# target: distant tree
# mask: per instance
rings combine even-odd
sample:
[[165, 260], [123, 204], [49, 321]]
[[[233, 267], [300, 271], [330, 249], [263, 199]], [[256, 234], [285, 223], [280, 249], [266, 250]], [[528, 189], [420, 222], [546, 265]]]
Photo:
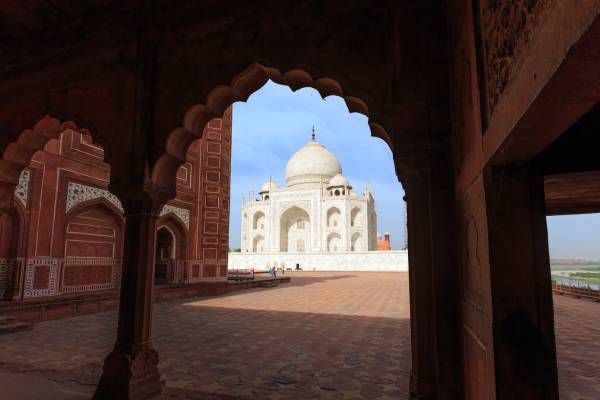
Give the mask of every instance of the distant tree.
[[229, 252], [241, 252], [241, 248], [229, 248]]

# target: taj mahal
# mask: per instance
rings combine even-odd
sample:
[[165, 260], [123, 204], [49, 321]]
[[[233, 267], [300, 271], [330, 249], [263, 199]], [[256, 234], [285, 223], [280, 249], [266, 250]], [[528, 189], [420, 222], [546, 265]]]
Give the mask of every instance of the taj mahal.
[[230, 252], [228, 264], [230, 269], [247, 268], [260, 269], [274, 267], [287, 269], [334, 270], [407, 270], [408, 263], [406, 251], [378, 251], [377, 218], [375, 196], [368, 184], [362, 194], [355, 191], [347, 177], [343, 175], [342, 167], [337, 157], [323, 145], [316, 141], [314, 129], [311, 140], [301, 148], [288, 160], [285, 170], [285, 186], [281, 186], [270, 178], [262, 185], [257, 197], [252, 191], [242, 198], [241, 217], [241, 252]]

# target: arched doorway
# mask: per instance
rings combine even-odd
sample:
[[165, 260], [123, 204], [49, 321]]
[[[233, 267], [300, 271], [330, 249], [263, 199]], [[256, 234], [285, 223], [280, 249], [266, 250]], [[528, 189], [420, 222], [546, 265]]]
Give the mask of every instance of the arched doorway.
[[336, 207], [331, 207], [327, 212], [327, 227], [332, 228], [338, 227], [340, 224], [341, 217], [341, 213], [339, 209]]
[[337, 232], [333, 232], [328, 235], [327, 240], [327, 250], [330, 252], [336, 252], [342, 250], [341, 237]]
[[175, 260], [175, 236], [165, 225], [157, 230], [156, 249], [155, 276], [155, 284], [165, 284], [169, 282]]
[[253, 240], [253, 246], [252, 251], [255, 252], [261, 252], [265, 251], [265, 241], [263, 236], [259, 234], [260, 235], [255, 236]]
[[187, 244], [188, 233], [180, 219], [176, 217], [174, 213], [167, 213], [160, 221], [156, 232], [155, 259], [155, 284], [165, 284], [184, 283], [186, 274]]
[[117, 289], [120, 277], [122, 243], [121, 239], [123, 222], [119, 210], [106, 200], [99, 198], [79, 205], [73, 208], [67, 215], [64, 238], [64, 260], [63, 283], [62, 292], [67, 293], [75, 293], [96, 290]]
[[308, 213], [304, 209], [294, 206], [284, 212], [280, 219], [280, 251], [285, 252], [301, 252], [310, 251], [310, 218]]
[[256, 230], [263, 230], [265, 227], [265, 222], [266, 218], [264, 213], [259, 211], [260, 212], [255, 213], [253, 217], [253, 229]]

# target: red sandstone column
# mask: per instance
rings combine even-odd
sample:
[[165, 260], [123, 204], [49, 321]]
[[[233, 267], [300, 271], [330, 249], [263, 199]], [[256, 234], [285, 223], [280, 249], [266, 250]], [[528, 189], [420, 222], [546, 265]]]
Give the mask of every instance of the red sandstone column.
[[409, 263], [409, 277], [411, 328], [411, 351], [412, 361], [410, 379], [410, 394], [416, 396], [420, 396], [425, 399], [431, 399], [435, 397], [436, 389], [435, 346], [433, 309], [433, 293], [431, 264], [428, 259], [430, 254], [427, 228], [429, 214], [423, 201], [424, 190], [423, 183], [413, 179], [405, 185], [407, 208], [408, 247]]
[[543, 176], [532, 168], [524, 167], [498, 167], [485, 170], [486, 201], [489, 235], [489, 246], [493, 315], [495, 377], [497, 398], [519, 398], [535, 400], [559, 399], [558, 386], [553, 307], [544, 196]]
[[94, 396], [94, 400], [144, 399], [160, 393], [162, 385], [158, 368], [158, 353], [153, 349], [151, 340], [153, 287], [154, 283], [154, 265], [156, 230], [156, 225], [160, 208], [164, 203], [156, 200], [144, 192], [124, 194], [120, 196], [125, 212], [126, 222], [124, 238], [123, 261], [117, 339], [114, 349], [105, 359], [102, 375]]
[[[461, 397], [461, 370], [460, 366], [459, 317], [458, 258], [456, 248], [456, 214], [452, 178], [443, 157], [435, 157], [430, 160], [422, 160], [418, 172], [405, 179], [407, 210], [411, 328], [412, 367], [410, 378], [410, 392], [414, 397], [425, 400], [457, 399]], [[433, 175], [431, 171], [436, 171], [438, 175]]]

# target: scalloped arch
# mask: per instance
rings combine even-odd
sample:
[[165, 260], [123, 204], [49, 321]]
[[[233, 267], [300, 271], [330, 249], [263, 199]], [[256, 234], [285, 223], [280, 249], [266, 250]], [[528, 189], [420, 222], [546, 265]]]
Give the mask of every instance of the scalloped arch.
[[45, 116], [35, 124], [33, 128], [26, 130], [21, 133], [16, 141], [12, 142], [8, 145], [3, 153], [0, 162], [0, 182], [12, 184], [17, 184], [20, 173], [29, 163], [34, 153], [44, 149], [44, 147], [50, 140], [59, 138], [60, 135], [67, 130], [74, 130], [83, 133], [90, 134], [90, 132], [84, 129], [79, 129], [73, 121], [68, 121], [62, 122], [55, 118], [49, 116]]
[[[343, 98], [350, 112], [358, 112], [370, 118], [370, 111], [366, 102], [356, 96], [345, 96], [342, 86], [337, 80], [329, 77], [322, 77], [315, 80], [308, 72], [302, 69], [293, 69], [282, 74], [278, 69], [264, 66], [258, 63], [254, 63], [245, 70], [233, 78], [230, 84], [217, 86], [209, 92], [205, 104], [195, 104], [186, 111], [182, 121], [182, 126], [178, 127], [169, 133], [165, 145], [165, 153], [160, 156], [152, 169], [151, 180], [160, 187], [171, 188], [174, 184], [173, 178], [181, 164], [185, 162], [187, 150], [194, 141], [201, 137], [205, 126], [212, 119], [222, 116], [228, 107], [236, 101], [247, 101], [250, 95], [257, 91], [269, 80], [289, 87], [294, 91], [306, 87], [315, 88], [323, 98], [333, 95], [339, 96]], [[370, 120], [369, 124], [372, 136], [383, 139], [393, 151], [394, 147], [391, 135], [379, 123]]]

